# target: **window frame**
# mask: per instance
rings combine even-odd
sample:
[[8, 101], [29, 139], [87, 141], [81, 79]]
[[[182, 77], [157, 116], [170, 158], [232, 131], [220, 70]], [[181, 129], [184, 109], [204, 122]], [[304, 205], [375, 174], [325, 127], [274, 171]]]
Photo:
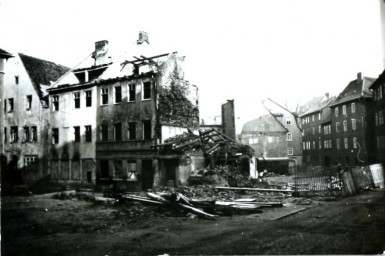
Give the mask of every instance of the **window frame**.
[[86, 102], [85, 106], [88, 107], [92, 107], [92, 90], [86, 90], [85, 93]]
[[356, 109], [355, 103], [353, 103], [355, 102], [351, 103], [351, 113], [355, 113]]
[[80, 109], [81, 105], [80, 94], [80, 92], [73, 92], [74, 108], [75, 109]]
[[32, 95], [26, 95], [26, 110], [31, 110], [32, 108]]
[[135, 102], [136, 100], [136, 84], [135, 84], [132, 83], [127, 85], [128, 96], [128, 100], [126, 101], [131, 102]]
[[59, 129], [57, 128], [52, 128], [52, 144], [59, 144], [60, 139], [59, 134]]
[[109, 104], [109, 98], [108, 100], [109, 92], [109, 88], [105, 87], [106, 88], [100, 88], [100, 94], [101, 100], [100, 102], [102, 106], [105, 106]]
[[[118, 86], [114, 86], [114, 104], [120, 104], [122, 101], [122, 86], [120, 85], [116, 85]], [[118, 92], [117, 88], [121, 89], [120, 90], [120, 92]]]
[[86, 125], [84, 126], [85, 128], [85, 139], [84, 137], [85, 142], [92, 142], [92, 126], [90, 125]]
[[60, 107], [59, 109], [59, 95], [54, 95], [51, 97], [52, 107], [52, 111], [59, 111]]
[[73, 126], [74, 131], [73, 142], [78, 143], [82, 142], [81, 141], [81, 130], [80, 126]]
[[[114, 141], [122, 141], [123, 138], [122, 133], [122, 124], [121, 122], [117, 122], [113, 124], [113, 135]], [[119, 134], [118, 132], [119, 130]]]
[[[143, 101], [150, 100], [151, 100], [152, 96], [152, 85], [151, 87], [152, 83], [149, 81], [145, 82], [143, 82], [142, 87], [142, 99]], [[149, 93], [149, 96], [145, 94], [147, 93], [145, 92]], [[146, 86], [149, 86], [149, 88], [146, 88]]]

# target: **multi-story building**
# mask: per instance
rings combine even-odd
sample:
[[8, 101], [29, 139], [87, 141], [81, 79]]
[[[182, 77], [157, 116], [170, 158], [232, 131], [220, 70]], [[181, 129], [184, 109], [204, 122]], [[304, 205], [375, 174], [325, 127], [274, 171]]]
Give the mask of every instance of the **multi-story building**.
[[376, 79], [370, 87], [370, 89], [373, 93], [373, 97], [375, 104], [375, 129], [376, 151], [376, 162], [381, 162], [385, 167], [385, 108], [385, 69], [382, 74]]
[[331, 150], [325, 155], [333, 165], [340, 164], [344, 166], [355, 165], [364, 165], [375, 162], [375, 151], [376, 145], [374, 133], [375, 132], [374, 107], [372, 92], [368, 89], [375, 79], [366, 77], [362, 77], [361, 73], [357, 73], [357, 79], [350, 82], [338, 96], [335, 101], [330, 104], [331, 112], [331, 129], [332, 135]]
[[1, 153], [7, 158], [9, 174], [10, 178], [15, 182], [21, 182], [21, 176], [24, 183], [30, 183], [40, 179], [47, 174], [47, 163], [46, 158], [48, 150], [46, 141], [48, 125], [48, 100], [46, 90], [50, 85], [68, 71], [66, 67], [44, 60], [18, 53], [7, 64], [7, 72], [4, 78], [4, 84], [1, 88], [2, 107], [3, 107], [1, 114], [2, 122], [1, 132], [3, 145]]
[[323, 165], [330, 166], [330, 161], [324, 154], [325, 150], [328, 150], [332, 148], [331, 135], [331, 115], [328, 106], [336, 97], [329, 97], [329, 93], [324, 96], [316, 98], [301, 108], [303, 111], [300, 115], [302, 127], [302, 139], [303, 161], [304, 167]]
[[182, 58], [173, 53], [146, 58], [142, 57], [132, 61], [112, 62], [108, 55], [108, 41], [101, 41], [95, 43], [95, 50], [92, 56], [95, 60], [94, 65], [75, 69], [55, 85], [49, 89], [51, 114], [50, 123], [50, 135], [52, 142], [49, 158], [53, 177], [62, 182], [76, 182], [106, 184], [114, 183], [133, 189], [144, 189], [165, 184], [169, 179], [178, 182], [179, 168], [182, 160], [179, 155], [163, 155], [158, 153], [157, 146], [166, 139], [185, 132], [190, 128], [197, 127], [199, 122], [198, 95], [197, 87], [184, 80], [181, 65]]
[[257, 161], [257, 169], [261, 171], [265, 169], [280, 173], [287, 173], [291, 170], [300, 166], [302, 153], [301, 148], [301, 132], [294, 114], [287, 112], [282, 113], [270, 113], [248, 122], [244, 124], [240, 137], [241, 143], [247, 144], [253, 148]]

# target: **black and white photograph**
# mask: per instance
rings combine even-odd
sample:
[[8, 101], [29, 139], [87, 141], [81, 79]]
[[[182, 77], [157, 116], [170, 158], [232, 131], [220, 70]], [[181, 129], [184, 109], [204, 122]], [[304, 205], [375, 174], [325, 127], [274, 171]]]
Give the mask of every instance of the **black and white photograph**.
[[0, 0], [0, 191], [1, 197], [0, 256], [81, 256], [160, 255], [385, 255], [385, 0], [182, 0], [32, 0]]

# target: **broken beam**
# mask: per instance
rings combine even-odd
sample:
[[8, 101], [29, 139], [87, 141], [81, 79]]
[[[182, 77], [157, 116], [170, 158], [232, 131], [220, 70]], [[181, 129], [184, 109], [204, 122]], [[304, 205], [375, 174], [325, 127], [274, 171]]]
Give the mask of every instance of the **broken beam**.
[[290, 190], [272, 189], [268, 189], [254, 188], [250, 188], [228, 187], [215, 187], [215, 189], [224, 190], [232, 190], [249, 191], [254, 191], [271, 192], [294, 192], [294, 190]]

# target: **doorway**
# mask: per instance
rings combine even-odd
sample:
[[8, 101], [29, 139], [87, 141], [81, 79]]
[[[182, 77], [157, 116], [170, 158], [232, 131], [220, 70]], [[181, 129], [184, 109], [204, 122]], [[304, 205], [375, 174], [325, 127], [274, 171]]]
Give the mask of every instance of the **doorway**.
[[154, 177], [154, 171], [152, 163], [152, 160], [143, 160], [142, 163], [142, 180], [141, 178], [142, 184], [142, 190], [146, 190], [151, 188], [153, 187]]

